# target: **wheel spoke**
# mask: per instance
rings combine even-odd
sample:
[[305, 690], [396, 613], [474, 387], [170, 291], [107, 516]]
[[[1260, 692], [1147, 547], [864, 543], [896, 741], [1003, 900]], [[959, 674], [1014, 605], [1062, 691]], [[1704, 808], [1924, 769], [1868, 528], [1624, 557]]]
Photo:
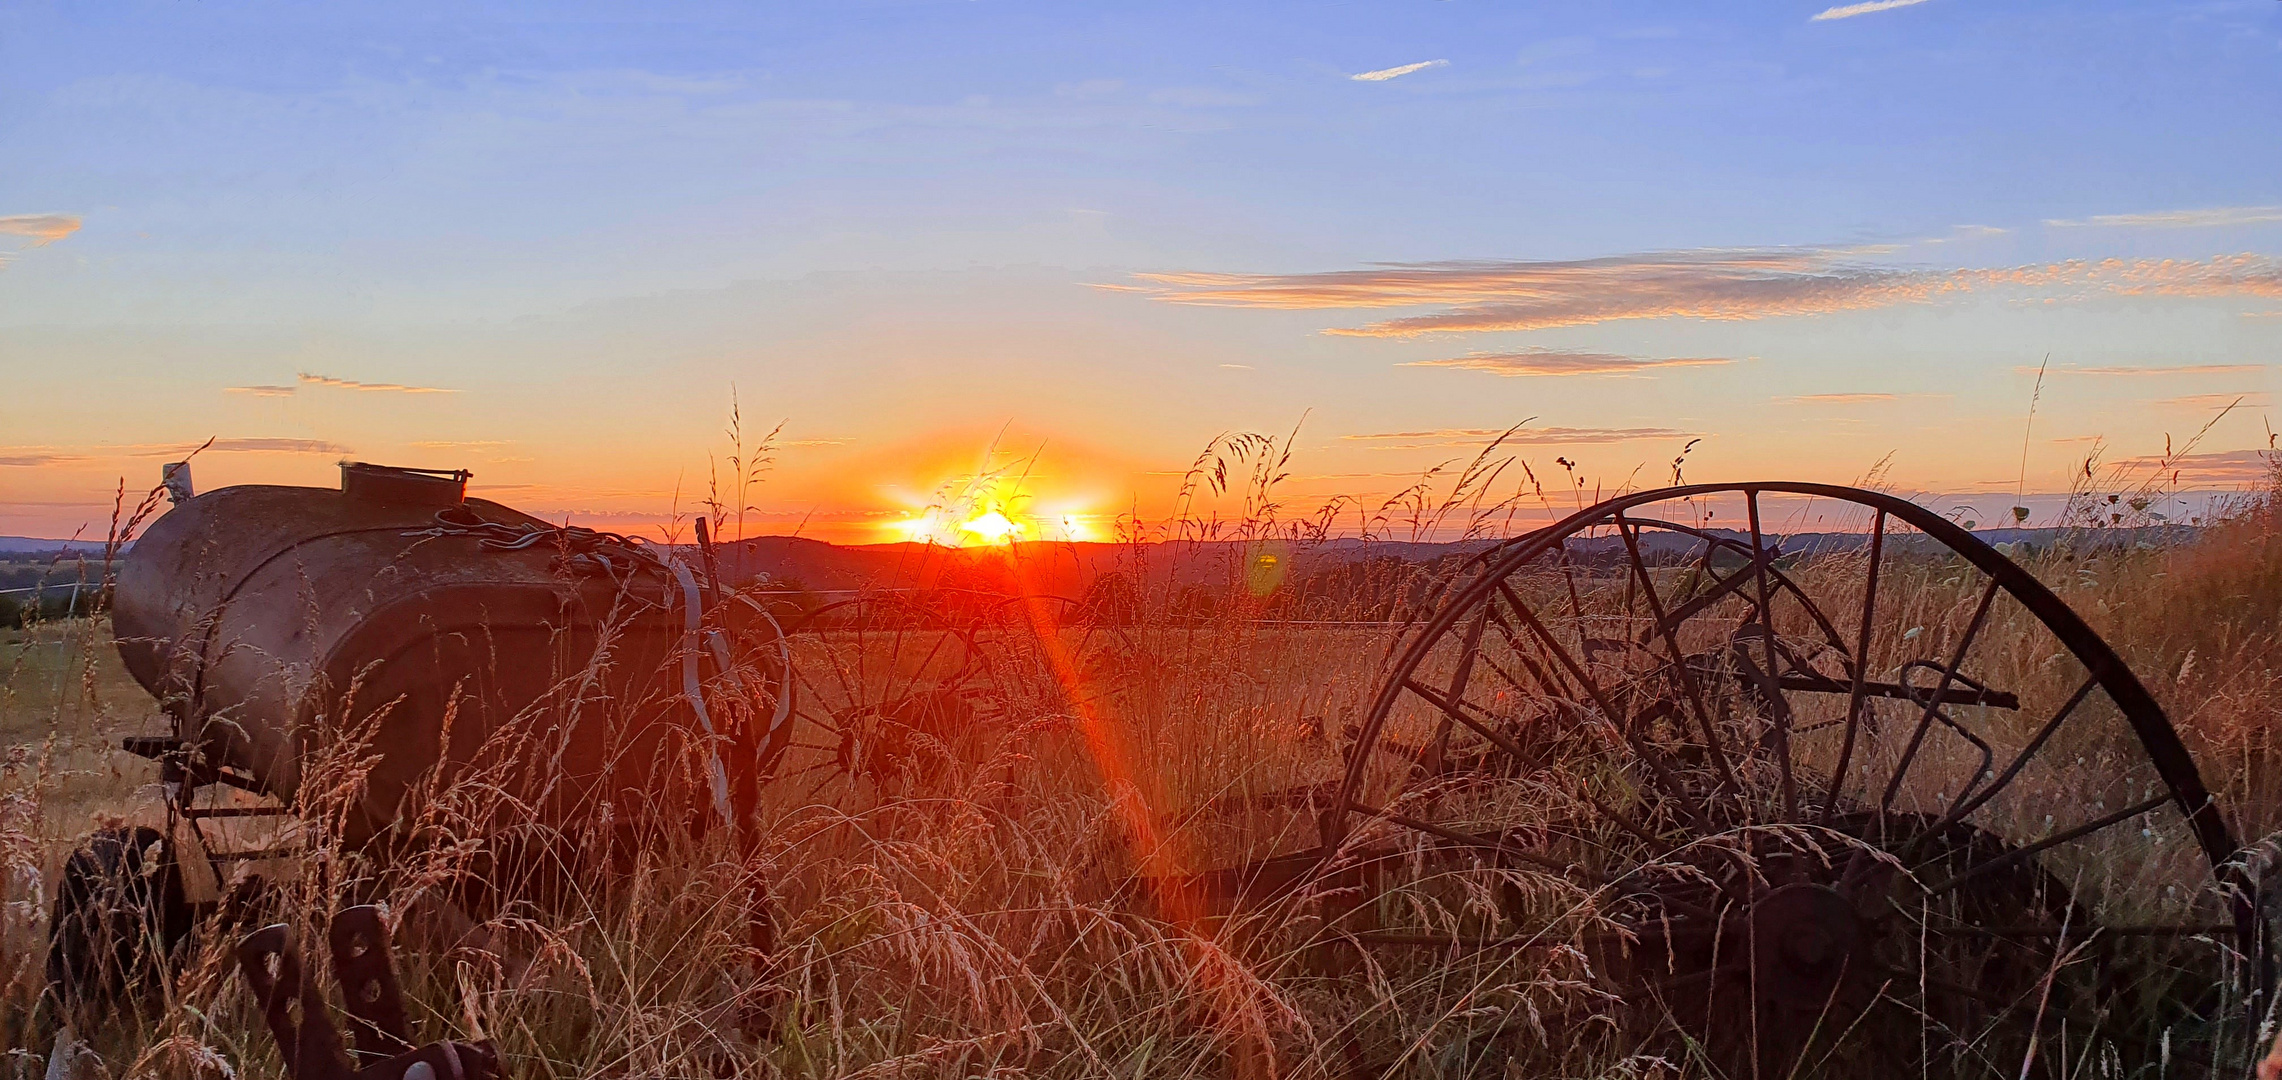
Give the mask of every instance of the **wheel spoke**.
[[[1970, 800], [1963, 791], [1948, 812], [1917, 841], [1913, 841], [1912, 848], [1926, 836], [1937, 834], [1969, 815], [2002, 792], [2057, 731], [2062, 724], [2098, 685], [2096, 675], [2087, 678], [2071, 696], [2038, 731], [2000, 774], [1984, 789], [1971, 793]], [[1912, 852], [1904, 852], [1905, 860]]]
[[[1481, 639], [1486, 627], [1491, 604], [1485, 603], [1481, 612], [1474, 620], [1463, 643], [1458, 663], [1443, 700], [1436, 705], [1446, 714], [1429, 744], [1426, 757], [1421, 763], [1430, 775], [1440, 773], [1454, 720], [1463, 722], [1503, 745], [1510, 745], [1489, 734], [1487, 730], [1464, 719], [1462, 715], [1451, 703], [1462, 702], [1476, 659], [1479, 655]], [[1519, 760], [1518, 746], [1508, 751]], [[1415, 688], [1416, 684], [1406, 679], [1404, 684]]]
[[1360, 944], [1391, 947], [1437, 948], [1471, 951], [1588, 946], [1630, 945], [1643, 940], [1666, 940], [1705, 937], [1719, 932], [1719, 927], [1701, 925], [1685, 920], [1675, 920], [1669, 923], [1649, 923], [1632, 932], [1618, 931], [1569, 936], [1547, 933], [1506, 935], [1495, 937], [1470, 937], [1427, 933], [1361, 932], [1344, 935]]
[[1724, 785], [1732, 789], [1735, 785], [1735, 776], [1718, 738], [1713, 720], [1672, 626], [1666, 619], [1661, 600], [1649, 575], [1641, 554], [1636, 533], [1620, 512], [1615, 520], [1624, 541], [1632, 568], [1660, 636], [1665, 644], [1676, 674], [1693, 711], [1700, 733], [1705, 738], [1707, 750], [1716, 763]]
[[1611, 724], [1622, 724], [1624, 719], [1607, 694], [1574, 657], [1550, 632], [1504, 580], [1496, 582], [1496, 588], [1526, 627], [1569, 676], [1577, 681]]
[[795, 715], [808, 721], [811, 725], [837, 731], [837, 715], [846, 709], [853, 698], [845, 698], [836, 703], [813, 678], [796, 666], [795, 677], [808, 692], [801, 696], [814, 703], [822, 710], [822, 717], [806, 709], [797, 709]]
[[[2020, 706], [2019, 696], [2007, 691], [1953, 687], [1936, 696], [1926, 690], [1895, 683], [1864, 681], [1859, 683], [1861, 696], [1906, 700], [1913, 703], [1922, 703], [1930, 699], [1942, 704], [1960, 704], [2012, 710]], [[1829, 679], [1816, 673], [1794, 673], [1779, 678], [1779, 683], [1786, 690], [1814, 693], [1855, 694], [1855, 683]], [[1827, 726], [1835, 720], [1813, 726]]]
[[1992, 1019], [2005, 1020], [2029, 1004], [2030, 991], [2012, 999], [2001, 994], [1930, 976], [1921, 972], [1876, 965], [1873, 973], [1886, 976], [1898, 984], [1918, 988], [1921, 994], [1934, 991], [1953, 996], [1966, 998], [1996, 1007], [1998, 1011]]
[[864, 604], [869, 601], [857, 600], [825, 607], [810, 615], [804, 623], [814, 626], [812, 641], [816, 650], [827, 660], [839, 684], [843, 701], [852, 702], [860, 700], [861, 671], [860, 662], [863, 651], [863, 624], [859, 622], [854, 632], [859, 666], [853, 683], [839, 650], [831, 647], [829, 617], [854, 605]]
[[2013, 849], [2005, 854], [1982, 863], [1929, 887], [1926, 891], [1929, 896], [1941, 895], [1986, 874], [2023, 862], [2040, 852], [2056, 846], [2074, 841], [2155, 809], [2174, 800], [2174, 796], [2167, 792], [2151, 799], [2125, 808], [2096, 820], [2025, 846]]
[[[1556, 677], [1560, 672], [1556, 664], [1551, 672], [1529, 656], [1514, 625], [1496, 612], [1495, 601], [1499, 596], [1485, 597], [1483, 604], [1491, 610], [1490, 623], [1497, 627], [1507, 646], [1513, 650], [1513, 657], [1530, 675], [1543, 691], [1564, 700], [1574, 700], [1578, 695], [1577, 690]], [[1526, 689], [1508, 675], [1508, 681], [1514, 683], [1517, 689]], [[1500, 674], [1507, 674], [1499, 667]]]
[[2072, 937], [2085, 940], [2113, 937], [2187, 937], [2205, 935], [2234, 935], [2238, 929], [2231, 924], [2168, 924], [2092, 925], [2072, 927], [2060, 927], [2045, 925], [1985, 926], [1962, 925], [1929, 929], [1930, 933], [1951, 937], [2017, 938], [2027, 939]]
[[1514, 690], [1525, 694], [1536, 693], [1555, 700], [1567, 700], [1562, 690], [1550, 685], [1543, 672], [1528, 657], [1516, 654], [1514, 658], [1530, 676], [1531, 683], [1526, 685], [1493, 656], [1483, 655], [1480, 662], [1494, 675]]
[[2000, 586], [1999, 580], [1992, 575], [1966, 629], [1962, 635], [1932, 695], [1926, 699], [1923, 714], [1892, 775], [1879, 804], [1880, 812], [1888, 810], [1897, 796], [1939, 708], [1940, 696], [1948, 690], [1984, 622]]
[[1751, 542], [1755, 555], [1753, 563], [1757, 586], [1765, 674], [1762, 691], [1773, 713], [1775, 743], [1786, 820], [1797, 820], [1797, 787], [1791, 754], [1790, 737], [1791, 717], [1789, 704], [1776, 681], [1775, 623], [1769, 584], [1767, 578], [1767, 560], [1756, 556], [1764, 549], [1757, 489], [1745, 490]]
[[1510, 589], [1502, 579], [1496, 587], [1534, 635], [1568, 673], [1582, 684], [1602, 714], [1606, 723], [1614, 727], [1620, 739], [1629, 745], [1669, 794], [1678, 800], [1683, 813], [1700, 827], [1703, 821], [1701, 810], [1688, 796], [1685, 785], [1643, 744], [1628, 717], [1621, 716], [1601, 688]]
[[[1687, 599], [1668, 612], [1665, 621], [1668, 625], [1658, 627], [1659, 631], [1676, 628], [1690, 618], [1738, 591], [1750, 581], [1749, 566], [1725, 577], [1719, 577], [1710, 568], [1711, 547], [1707, 545], [1707, 552], [1703, 570], [1715, 583], [1712, 588]], [[1747, 564], [1760, 562], [1755, 557], [1746, 556]]]
[[[1425, 700], [1444, 715], [1438, 738], [1446, 740], [1452, 723], [1461, 724], [1488, 740], [1510, 755], [1518, 762], [1527, 760], [1528, 753], [1518, 742], [1467, 715], [1463, 709], [1464, 702], [1452, 700], [1431, 688], [1406, 679], [1403, 683], [1405, 689]], [[1427, 752], [1438, 753], [1440, 747], [1429, 747]]]
[[1708, 983], [1722, 975], [1741, 975], [1749, 969], [1741, 965], [1728, 965], [1724, 964], [1689, 973], [1644, 983], [1638, 989], [1651, 996], [1660, 997], [1701, 984]]

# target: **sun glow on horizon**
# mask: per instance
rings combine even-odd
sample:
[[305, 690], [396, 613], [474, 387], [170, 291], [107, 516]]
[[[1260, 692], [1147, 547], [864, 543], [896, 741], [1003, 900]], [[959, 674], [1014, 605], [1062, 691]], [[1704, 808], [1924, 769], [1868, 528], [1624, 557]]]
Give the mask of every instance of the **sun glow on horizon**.
[[1091, 536], [1079, 513], [1069, 512], [1043, 516], [1024, 511], [1021, 499], [1002, 501], [989, 501], [961, 506], [933, 505], [886, 524], [898, 540], [954, 547], [977, 545], [1011, 545], [1028, 540], [1081, 541]]
[[[1066, 464], [1058, 461], [1042, 469], [1038, 450], [1020, 456], [1002, 452], [995, 438], [967, 469], [944, 463], [930, 494], [919, 494], [919, 489], [897, 485], [884, 486], [881, 493], [903, 508], [894, 518], [879, 523], [893, 540], [951, 547], [1009, 546], [1025, 542], [1065, 542], [1091, 539], [1095, 530], [1088, 527], [1087, 503], [1098, 497], [1080, 493], [1100, 482], [1073, 479]], [[920, 462], [934, 456], [923, 451], [916, 457]]]
[[999, 543], [1010, 543], [1021, 538], [1028, 528], [1025, 524], [1014, 520], [998, 509], [991, 509], [960, 524], [959, 530], [973, 534], [988, 542]]

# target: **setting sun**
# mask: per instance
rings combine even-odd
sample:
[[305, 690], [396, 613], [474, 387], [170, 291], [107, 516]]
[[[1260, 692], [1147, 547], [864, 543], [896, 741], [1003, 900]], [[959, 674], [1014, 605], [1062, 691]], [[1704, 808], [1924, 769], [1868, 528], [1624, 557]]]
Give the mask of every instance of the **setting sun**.
[[1045, 520], [1025, 513], [1011, 505], [993, 503], [962, 508], [930, 507], [910, 517], [892, 522], [890, 527], [900, 540], [957, 547], [973, 544], [1011, 544], [1026, 540], [1083, 541], [1089, 534], [1077, 515], [1069, 512]]
[[1020, 538], [1027, 530], [1025, 525], [1009, 518], [1000, 510], [992, 509], [959, 525], [962, 531], [973, 534], [988, 542], [999, 543], [1011, 542]]
[[[899, 467], [907, 479], [880, 487], [879, 491], [897, 510], [879, 525], [890, 540], [958, 548], [1042, 541], [1060, 542], [1086, 540], [1094, 534], [1086, 523], [1094, 517], [1087, 510], [1100, 498], [1083, 452], [1043, 452], [1034, 446], [1019, 452], [1002, 449], [998, 439], [992, 439], [976, 454], [973, 442], [958, 450], [945, 445], [903, 451], [909, 464]], [[943, 479], [920, 481], [931, 474]]]

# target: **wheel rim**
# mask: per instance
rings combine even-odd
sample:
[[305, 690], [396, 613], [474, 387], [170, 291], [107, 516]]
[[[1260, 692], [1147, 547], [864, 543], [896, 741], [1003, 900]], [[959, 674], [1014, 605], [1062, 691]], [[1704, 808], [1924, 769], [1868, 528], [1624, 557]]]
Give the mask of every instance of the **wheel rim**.
[[[1802, 483], [1672, 488], [1611, 500], [1478, 556], [1440, 608], [1408, 637], [1361, 728], [1324, 829], [1328, 865], [1372, 867], [1396, 881], [1398, 925], [1354, 932], [1366, 944], [1455, 947], [1579, 940], [1590, 920], [1626, 942], [1595, 954], [1618, 975], [1630, 1004], [1700, 993], [1710, 1005], [1664, 1011], [1697, 1027], [1737, 1026], [1714, 1005], [1749, 1001], [1740, 1020], [1758, 1057], [1800, 1042], [1782, 1017], [1819, 998], [1805, 1029], [1881, 1007], [1973, 1012], [1989, 967], [2025, 967], [2037, 952], [2019, 942], [2075, 943], [2095, 910], [2133, 937], [2192, 943], [2199, 935], [2252, 940], [2245, 905], [2180, 895], [2228, 874], [2235, 843], [2167, 719], [2137, 679], [2053, 591], [1961, 528], [1916, 505], [1878, 493]], [[1762, 519], [1763, 496], [1814, 498], [1853, 515], [1860, 539], [1803, 555], [1784, 553]], [[1939, 947], [1921, 949], [1915, 988], [1896, 995], [1868, 969], [1894, 965], [1892, 943], [1905, 928]], [[2051, 871], [2086, 878], [2095, 850], [2144, 868], [2137, 878], [2069, 889]], [[1745, 528], [1721, 533], [1692, 524], [1708, 503], [1740, 501]], [[1635, 962], [1646, 941], [1664, 950], [1659, 972]], [[1722, 945], [1690, 957], [1689, 935]], [[2203, 944], [2142, 952], [2186, 956]]]
[[794, 692], [790, 728], [772, 785], [798, 790], [797, 801], [813, 800], [834, 789], [897, 783], [939, 772], [948, 743], [972, 724], [971, 683], [977, 671], [975, 646], [970, 632], [934, 609], [896, 595], [862, 597], [818, 607], [786, 630]]

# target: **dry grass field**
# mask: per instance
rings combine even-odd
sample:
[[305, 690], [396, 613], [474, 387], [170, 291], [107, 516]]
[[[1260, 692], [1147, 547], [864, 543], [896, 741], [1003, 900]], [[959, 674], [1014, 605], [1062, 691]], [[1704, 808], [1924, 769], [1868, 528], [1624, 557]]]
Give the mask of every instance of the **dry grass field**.
[[[1571, 937], [1524, 951], [1375, 953], [1331, 947], [1321, 900], [1228, 913], [1192, 875], [1318, 844], [1316, 805], [1288, 794], [1333, 782], [1343, 770], [1343, 735], [1369, 711], [1396, 627], [1279, 624], [1243, 601], [1239, 574], [1217, 615], [1172, 617], [1169, 598], [1142, 597], [1135, 618], [1026, 640], [1019, 626], [977, 636], [968, 696], [981, 721], [925, 769], [867, 774], [833, 746], [795, 747], [742, 848], [718, 831], [583, 861], [549, 897], [495, 904], [472, 933], [422, 917], [423, 905], [482, 864], [484, 839], [466, 824], [497, 817], [478, 782], [430, 792], [419, 853], [385, 879], [405, 982], [423, 1038], [490, 1038], [516, 1077], [1171, 1077], [1710, 1076], [1732, 1067], [1673, 1033], [1622, 1018], [1587, 940], [1614, 915], [1571, 886], [1521, 873], [1482, 888], [1520, 888]], [[2246, 844], [2281, 828], [2282, 502], [2254, 499], [2189, 547], [2025, 554], [2029, 568], [2114, 645], [2163, 705]], [[155, 705], [123, 672], [100, 617], [33, 625], [0, 644], [1, 1040], [18, 1047], [46, 1037], [39, 1001], [47, 897], [74, 839], [106, 823], [159, 820], [154, 766], [116, 750], [120, 736], [164, 730]], [[227, 959], [228, 935], [206, 933], [154, 1008], [81, 1033], [115, 1076], [282, 1076], [278, 1056]], [[2211, 910], [2210, 880], [2175, 822], [2152, 821], [2040, 859], [2107, 926]], [[1976, 823], [2014, 843], [2149, 791], [2137, 749], [2108, 734], [2056, 743]], [[275, 890], [273, 917], [309, 928], [325, 910], [372, 896], [376, 871], [358, 852], [329, 848], [322, 825], [358, 784], [358, 747], [318, 764], [299, 816], [324, 858]], [[1885, 582], [1893, 645], [1952, 640], [1973, 617], [1978, 586], [1940, 564]], [[1977, 668], [2044, 706], [2069, 694], [2026, 619], [1999, 612], [1982, 632], [1989, 658]], [[2202, 1075], [2182, 1030], [2177, 1057], [2150, 1064], [2093, 1036], [2042, 1047], [2037, 1076]], [[1554, 749], [1542, 800], [1494, 807], [1447, 796], [1439, 813], [1552, 817], [1565, 799], [1612, 798], [1609, 778]], [[1381, 899], [1386, 927], [1470, 917], [1460, 874]], [[1927, 1056], [1929, 1075], [2021, 1075], [2019, 1049], [1997, 1041]], [[818, 696], [872, 644], [825, 635], [800, 661]], [[2145, 1002], [2203, 994], [2194, 971], [2137, 975]], [[1800, 737], [1797, 759], [1825, 771], [1839, 747]], [[1843, 555], [1793, 568], [1801, 580], [1849, 572]], [[1863, 1063], [1848, 1058], [1802, 1067], [1800, 1075], [1858, 1075]], [[1938, 810], [1945, 791], [1910, 788], [1899, 804]], [[762, 940], [747, 915], [757, 891], [775, 924]]]

